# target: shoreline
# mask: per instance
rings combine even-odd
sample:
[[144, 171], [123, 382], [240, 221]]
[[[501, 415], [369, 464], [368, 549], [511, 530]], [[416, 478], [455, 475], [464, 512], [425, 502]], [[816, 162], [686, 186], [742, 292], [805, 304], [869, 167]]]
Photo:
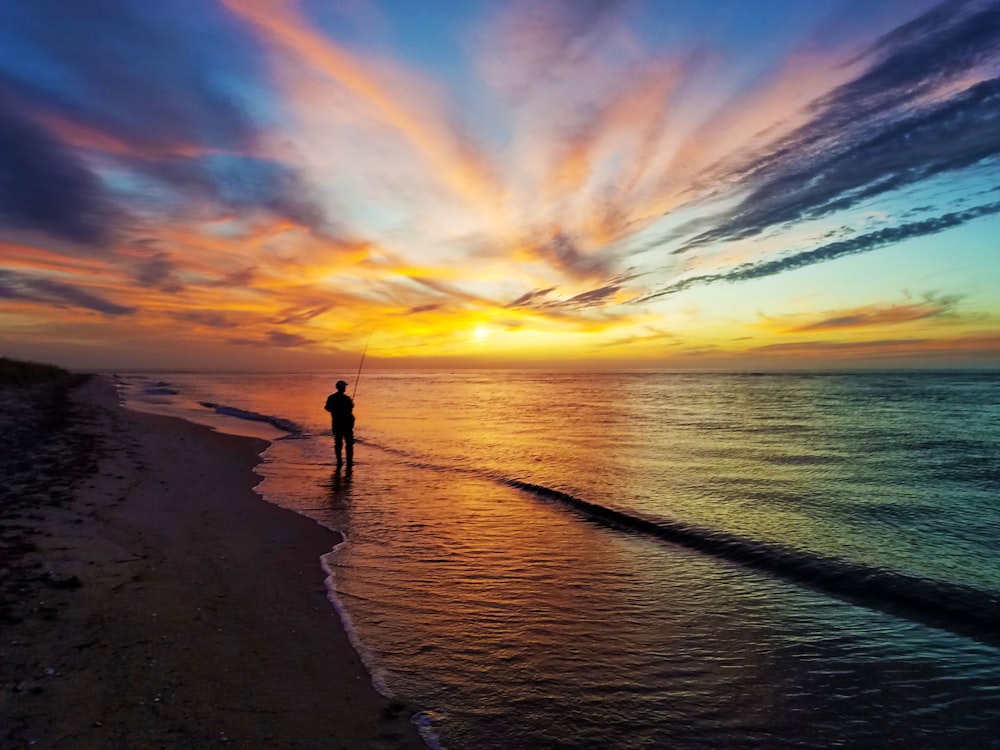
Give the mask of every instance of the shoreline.
[[425, 749], [410, 718], [417, 710], [379, 695], [328, 598], [320, 559], [341, 537], [309, 519], [269, 503], [252, 489], [260, 481], [254, 470], [267, 441], [219, 433], [184, 420], [124, 409], [108, 379], [94, 377], [70, 392], [72, 418], [96, 439], [93, 471], [77, 480], [69, 502], [33, 511], [17, 521], [31, 539], [23, 554], [46, 573], [24, 593], [23, 619], [5, 624], [0, 653], [2, 747], [131, 748], [239, 747]]

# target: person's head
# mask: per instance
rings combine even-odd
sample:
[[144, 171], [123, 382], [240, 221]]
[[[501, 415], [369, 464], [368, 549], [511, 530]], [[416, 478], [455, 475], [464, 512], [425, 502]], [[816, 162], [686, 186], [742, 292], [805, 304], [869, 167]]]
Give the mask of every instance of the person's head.
[[339, 392], [344, 392], [347, 386], [346, 382], [342, 380], [338, 380], [336, 384], [336, 390]]

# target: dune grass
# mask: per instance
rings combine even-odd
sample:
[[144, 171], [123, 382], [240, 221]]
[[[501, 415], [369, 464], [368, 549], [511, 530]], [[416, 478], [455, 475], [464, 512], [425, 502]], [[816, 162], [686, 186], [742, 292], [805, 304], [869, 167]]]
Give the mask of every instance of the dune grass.
[[0, 385], [28, 385], [68, 380], [71, 376], [69, 372], [54, 365], [32, 362], [21, 361], [0, 357]]

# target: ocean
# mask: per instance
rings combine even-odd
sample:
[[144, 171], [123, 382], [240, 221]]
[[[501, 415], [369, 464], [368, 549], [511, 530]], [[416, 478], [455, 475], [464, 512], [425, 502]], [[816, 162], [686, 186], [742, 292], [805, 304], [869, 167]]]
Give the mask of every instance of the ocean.
[[124, 374], [115, 376], [125, 404], [272, 440], [259, 468], [261, 495], [344, 534], [347, 541], [316, 563], [328, 570], [331, 598], [380, 691], [423, 709], [414, 718], [429, 746], [448, 750], [700, 748], [1000, 748], [1000, 375], [993, 373], [718, 374], [653, 372], [547, 373], [532, 371], [370, 371], [356, 385], [356, 464], [352, 473], [336, 472], [324, 401], [335, 380], [352, 374]]

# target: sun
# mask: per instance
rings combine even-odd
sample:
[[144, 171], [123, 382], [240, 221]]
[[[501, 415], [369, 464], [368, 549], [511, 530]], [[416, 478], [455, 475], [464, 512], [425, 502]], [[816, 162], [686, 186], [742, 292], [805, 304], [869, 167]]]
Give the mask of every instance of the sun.
[[479, 343], [483, 342], [491, 333], [490, 329], [486, 326], [480, 325], [473, 329], [471, 337], [474, 342]]

